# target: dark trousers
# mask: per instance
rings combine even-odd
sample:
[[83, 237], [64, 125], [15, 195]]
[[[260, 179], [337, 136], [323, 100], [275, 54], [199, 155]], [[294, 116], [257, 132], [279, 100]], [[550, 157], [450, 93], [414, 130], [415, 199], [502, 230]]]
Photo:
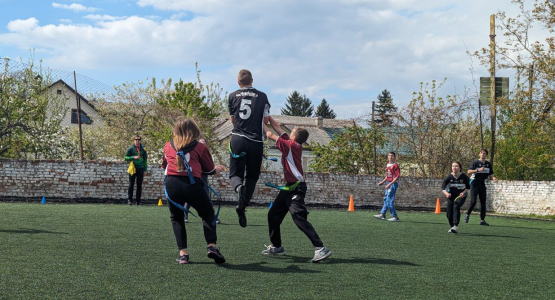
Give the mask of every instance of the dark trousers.
[[239, 136], [233, 135], [230, 142], [231, 148], [235, 155], [239, 155], [243, 152], [247, 154], [245, 156], [238, 158], [233, 158], [230, 153], [230, 166], [229, 177], [231, 182], [231, 186], [235, 189], [245, 181], [246, 192], [245, 201], [247, 206], [254, 193], [259, 176], [263, 157], [263, 142], [255, 142]]
[[128, 200], [133, 202], [133, 194], [135, 182], [135, 180], [137, 184], [136, 201], [138, 205], [141, 201], [142, 189], [142, 185], [144, 177], [144, 169], [142, 169], [136, 168], [136, 173], [133, 175], [129, 175], [128, 199]]
[[322, 247], [323, 244], [311, 223], [309, 223], [307, 219], [308, 213], [304, 201], [307, 188], [306, 184], [303, 182], [293, 191], [285, 191], [281, 190], [278, 195], [268, 213], [268, 220], [270, 240], [274, 247], [281, 247], [282, 243], [280, 230], [280, 226], [288, 211], [291, 215], [294, 222], [297, 226], [309, 239], [312, 243], [314, 247]]
[[447, 208], [446, 212], [448, 221], [449, 221], [450, 226], [454, 226], [459, 224], [460, 222], [460, 210], [461, 208], [464, 204], [466, 200], [466, 196], [459, 198], [454, 204], [454, 199], [459, 196], [458, 195], [452, 194], [450, 198], [448, 198]]
[[[211, 197], [209, 188], [208, 187], [208, 175], [202, 173], [201, 178], [204, 184], [204, 191], [205, 191], [207, 195], [209, 200], [211, 201]], [[191, 206], [187, 203], [186, 203], [182, 206], [188, 210], [189, 210]], [[188, 214], [189, 213], [185, 212], [185, 218], [188, 219]]]
[[[198, 178], [196, 184], [190, 184], [189, 177], [177, 176], [167, 176], [165, 185], [169, 198], [180, 205], [187, 203], [197, 211], [198, 215], [202, 220], [205, 239], [207, 244], [213, 243], [217, 242], [216, 226], [211, 224], [214, 220], [215, 214], [213, 207], [204, 190], [203, 185]], [[187, 235], [184, 220], [184, 211], [169, 202], [170, 217], [175, 237], [179, 249], [183, 249], [187, 248]]]
[[471, 204], [467, 212], [468, 215], [470, 215], [474, 208], [476, 204], [477, 197], [481, 198], [480, 199], [480, 216], [481, 220], [484, 220], [486, 215], [486, 202], [487, 192], [486, 188], [485, 183], [477, 183], [473, 182], [473, 184], [471, 184], [470, 192]]

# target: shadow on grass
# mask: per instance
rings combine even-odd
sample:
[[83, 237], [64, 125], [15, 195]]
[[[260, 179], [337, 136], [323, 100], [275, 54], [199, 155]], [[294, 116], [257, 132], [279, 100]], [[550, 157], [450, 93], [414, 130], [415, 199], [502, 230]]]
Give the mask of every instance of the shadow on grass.
[[[336, 258], [332, 256], [317, 264], [378, 264], [395, 265], [418, 266], [422, 266], [420, 265], [409, 262], [393, 260], [388, 259], [358, 258]], [[311, 262], [311, 258], [286, 255], [284, 258], [292, 258], [295, 263], [304, 263]]]
[[403, 221], [403, 220], [400, 222], [407, 223], [411, 223], [428, 224], [436, 224], [443, 225], [448, 224], [446, 220], [446, 222], [430, 222], [414, 221]]
[[318, 273], [321, 271], [308, 270], [304, 270], [295, 265], [290, 265], [285, 268], [274, 268], [266, 266], [267, 262], [261, 261], [263, 262], [244, 264], [229, 264], [229, 263], [221, 265], [221, 267], [232, 270], [247, 271], [255, 272], [274, 273]]
[[555, 229], [551, 228], [541, 228], [527, 227], [515, 226], [497, 225], [492, 225], [489, 227], [499, 227], [515, 229], [521, 229], [538, 230], [546, 230], [551, 231], [555, 230]]
[[52, 234], [68, 234], [70, 233], [62, 232], [57, 232], [42, 230], [21, 228], [17, 230], [4, 230], [0, 229], [0, 233], [4, 232], [7, 233], [12, 233], [31, 234], [39, 234], [43, 233]]
[[523, 239], [523, 237], [512, 236], [502, 235], [484, 234], [480, 234], [464, 233], [460, 233], [460, 232], [457, 234], [467, 236], [484, 237], [493, 237], [504, 238], [519, 239]]

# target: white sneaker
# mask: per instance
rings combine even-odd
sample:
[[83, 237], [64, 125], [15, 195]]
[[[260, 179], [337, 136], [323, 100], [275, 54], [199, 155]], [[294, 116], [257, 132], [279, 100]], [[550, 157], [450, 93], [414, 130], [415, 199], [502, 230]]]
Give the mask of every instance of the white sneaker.
[[332, 253], [328, 248], [324, 246], [325, 247], [316, 247], [315, 250], [315, 254], [312, 260], [312, 262], [319, 262], [329, 257]]
[[268, 246], [266, 245], [264, 246], [268, 249], [262, 251], [261, 253], [267, 255], [285, 255], [284, 247], [282, 246], [278, 247], [274, 247], [273, 245]]
[[453, 233], [457, 234], [458, 232], [458, 226], [454, 226], [447, 232], [449, 233]]
[[388, 219], [387, 220], [387, 221], [394, 222], [399, 222], [400, 221], [398, 217], [393, 217]]
[[378, 219], [385, 220], [386, 218], [385, 219], [385, 215], [382, 214], [378, 214], [373, 216]]

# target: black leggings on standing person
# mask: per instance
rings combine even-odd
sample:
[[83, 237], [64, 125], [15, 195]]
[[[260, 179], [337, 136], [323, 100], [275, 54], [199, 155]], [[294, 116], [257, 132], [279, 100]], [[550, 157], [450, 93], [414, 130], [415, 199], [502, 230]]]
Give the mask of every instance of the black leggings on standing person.
[[230, 157], [230, 168], [229, 175], [232, 187], [235, 189], [245, 181], [246, 193], [245, 200], [246, 198], [246, 205], [248, 205], [254, 193], [258, 179], [259, 179], [261, 166], [263, 157], [263, 143], [252, 141], [240, 136], [233, 135], [230, 142], [231, 148], [234, 154], [239, 155], [244, 152], [244, 156], [237, 158]]
[[460, 198], [454, 203], [454, 199], [458, 197], [458, 195], [451, 194], [451, 198], [448, 198], [447, 208], [446, 212], [447, 216], [447, 218], [451, 227], [456, 226], [460, 223], [460, 210], [461, 208], [464, 204], [466, 200], [466, 196]]
[[136, 168], [136, 173], [133, 175], [129, 175], [128, 199], [132, 203], [133, 201], [133, 194], [135, 181], [137, 182], [137, 186], [136, 199], [137, 204], [140, 204], [141, 202], [142, 189], [142, 185], [144, 177], [144, 169], [138, 168]]
[[486, 202], [487, 192], [486, 188], [485, 183], [473, 182], [471, 185], [470, 191], [470, 195], [471, 203], [469, 208], [467, 212], [467, 216], [471, 214], [476, 204], [477, 197], [479, 196], [480, 200], [480, 216], [481, 220], [484, 220], [486, 215]]
[[270, 239], [271, 242], [274, 247], [281, 247], [282, 245], [280, 226], [288, 211], [290, 213], [294, 222], [297, 226], [309, 239], [312, 243], [314, 247], [323, 247], [323, 243], [310, 222], [307, 221], [308, 212], [305, 205], [304, 200], [307, 188], [306, 184], [303, 182], [293, 191], [287, 191], [281, 190], [278, 195], [268, 213], [268, 219]]
[[[184, 205], [187, 201], [197, 212], [202, 221], [205, 239], [207, 244], [213, 243], [217, 242], [216, 226], [211, 224], [214, 220], [215, 214], [213, 207], [209, 199], [199, 178], [195, 178], [195, 183], [191, 185], [188, 177], [178, 176], [167, 176], [166, 181], [166, 188], [169, 198], [180, 205]], [[171, 221], [178, 248], [183, 249], [187, 248], [187, 237], [184, 220], [184, 211], [174, 205], [170, 201], [169, 208]]]

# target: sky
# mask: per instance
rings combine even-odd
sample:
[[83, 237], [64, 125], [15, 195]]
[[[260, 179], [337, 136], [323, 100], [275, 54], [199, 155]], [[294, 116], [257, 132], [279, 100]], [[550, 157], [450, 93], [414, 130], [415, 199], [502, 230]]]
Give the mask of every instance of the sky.
[[[394, 102], [398, 107], [406, 106], [421, 83], [448, 78], [441, 92], [446, 94], [461, 93], [466, 87], [473, 88], [473, 78], [488, 76], [488, 70], [466, 54], [489, 46], [489, 17], [500, 10], [516, 14], [518, 8], [507, 0], [306, 0], [66, 0], [0, 0], [0, 57], [28, 61], [31, 48], [35, 60], [52, 69], [73, 71], [111, 86], [150, 78], [195, 81], [195, 63], [198, 62], [202, 81], [218, 83], [229, 93], [238, 89], [236, 78], [239, 69], [250, 69], [254, 79], [253, 86], [268, 94], [272, 114], [280, 114], [288, 95], [295, 90], [309, 97], [316, 108], [324, 98], [341, 119], [354, 118], [371, 112], [372, 103], [384, 88], [390, 91]], [[511, 76], [510, 71], [502, 70], [497, 76]]]

